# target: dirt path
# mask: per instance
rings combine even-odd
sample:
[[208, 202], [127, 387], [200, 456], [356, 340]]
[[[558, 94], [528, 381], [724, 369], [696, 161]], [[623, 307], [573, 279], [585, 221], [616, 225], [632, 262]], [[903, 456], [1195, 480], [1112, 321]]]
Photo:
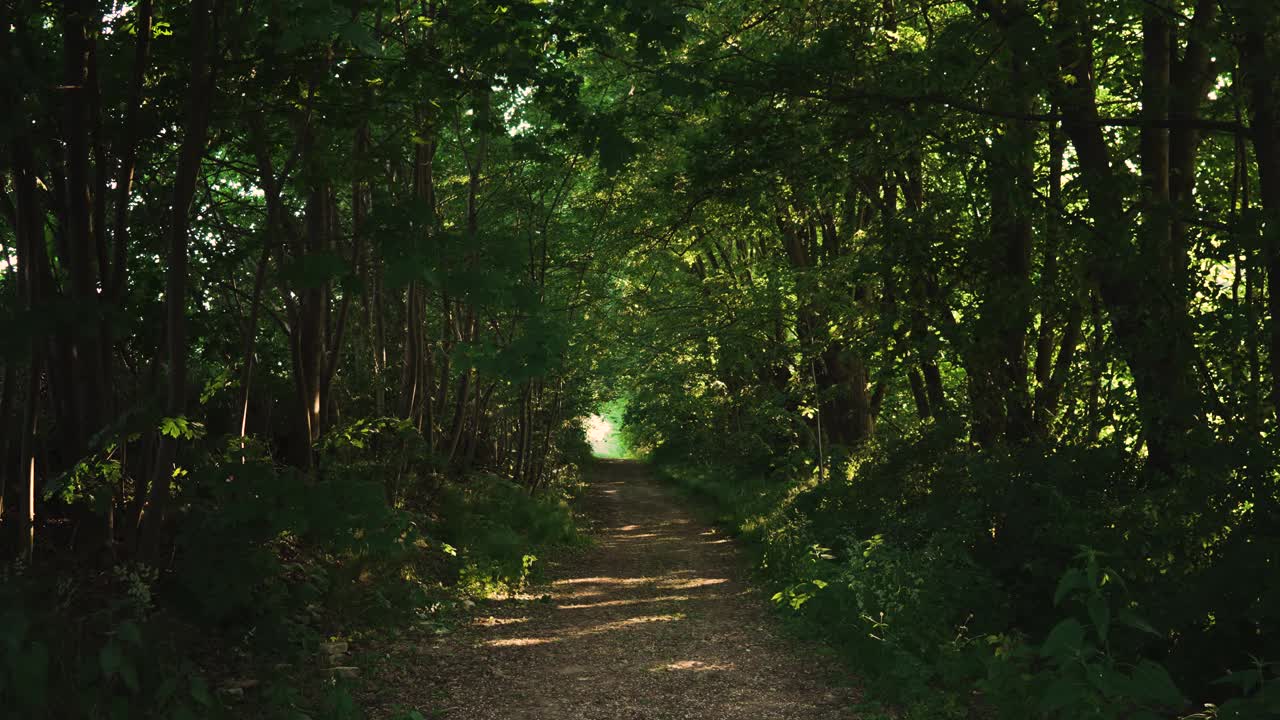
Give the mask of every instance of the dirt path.
[[824, 661], [779, 636], [765, 598], [742, 582], [743, 566], [729, 540], [691, 518], [637, 463], [603, 462], [596, 468], [586, 505], [594, 526], [595, 545], [549, 568], [550, 583], [520, 597], [486, 603], [473, 625], [419, 649], [415, 668], [403, 668], [404, 679], [416, 685], [396, 693], [402, 703], [424, 709], [441, 708], [439, 717], [475, 720], [660, 720], [691, 717], [701, 720], [835, 719], [856, 717], [848, 710], [856, 691], [826, 684]]

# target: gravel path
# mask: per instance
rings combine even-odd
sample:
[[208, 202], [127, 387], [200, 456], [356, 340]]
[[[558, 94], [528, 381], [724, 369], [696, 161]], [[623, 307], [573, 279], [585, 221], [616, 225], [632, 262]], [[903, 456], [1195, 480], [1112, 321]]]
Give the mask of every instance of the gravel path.
[[416, 668], [402, 668], [402, 681], [414, 684], [394, 693], [404, 705], [439, 709], [437, 717], [477, 720], [662, 720], [682, 718], [705, 720], [837, 719], [857, 717], [848, 709], [856, 699], [856, 690], [830, 685], [828, 662], [780, 636], [766, 599], [744, 582], [743, 564], [729, 540], [691, 517], [636, 463], [599, 462], [585, 503], [593, 525], [594, 545], [562, 559], [548, 570], [549, 584], [514, 598], [483, 603], [473, 625], [417, 649]]

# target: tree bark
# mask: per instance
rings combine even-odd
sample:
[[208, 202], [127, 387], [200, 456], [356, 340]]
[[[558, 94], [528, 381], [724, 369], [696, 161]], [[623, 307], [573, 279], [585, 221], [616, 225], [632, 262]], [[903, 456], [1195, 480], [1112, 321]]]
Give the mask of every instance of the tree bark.
[[[1059, 65], [1072, 82], [1052, 85], [1055, 102], [1063, 109], [1063, 126], [1075, 148], [1093, 222], [1090, 263], [1119, 344], [1134, 377], [1150, 467], [1169, 475], [1193, 454], [1201, 424], [1203, 397], [1194, 369], [1194, 348], [1184, 300], [1177, 291], [1176, 272], [1172, 278], [1166, 227], [1157, 216], [1160, 199], [1167, 196], [1167, 141], [1158, 133], [1147, 134], [1144, 144], [1144, 176], [1149, 176], [1147, 194], [1153, 203], [1137, 247], [1123, 234], [1129, 225], [1119, 189], [1124, 186], [1113, 166], [1097, 110], [1088, 8], [1082, 0], [1067, 0], [1060, 4], [1058, 35]], [[1159, 68], [1150, 68], [1151, 83], [1160, 83]], [[1167, 252], [1152, 253], [1163, 242]], [[1151, 88], [1152, 97], [1158, 99], [1158, 87]]]
[[[973, 414], [972, 439], [981, 446], [1024, 440], [1032, 430], [1026, 347], [1027, 332], [1033, 318], [1031, 281], [1033, 182], [1036, 131], [1031, 122], [1020, 119], [1004, 120], [993, 142], [987, 164], [989, 177], [991, 221], [988, 247], [976, 263], [981, 277], [979, 315], [967, 358]], [[1008, 103], [1007, 112], [1015, 116], [1026, 116], [1034, 110], [1034, 94], [1026, 76], [1031, 37], [1020, 25], [1028, 19], [1023, 0], [1010, 0], [1004, 4], [1009, 17], [1008, 48], [1005, 71], [1007, 100], [994, 102], [997, 107]]]
[[[94, 43], [89, 36], [88, 22], [95, 9], [89, 0], [68, 0], [63, 4], [62, 35], [63, 54], [62, 129], [66, 162], [66, 200], [62, 229], [68, 254], [62, 258], [69, 271], [70, 293], [85, 315], [97, 321], [100, 312], [94, 267], [97, 245], [92, 219], [94, 199], [90, 186], [91, 107], [96, 89], [91, 77], [90, 62]], [[102, 421], [102, 393], [107, 391], [99, 342], [89, 333], [73, 331], [65, 334], [56, 345], [74, 381], [62, 389], [70, 401], [71, 414], [60, 419], [66, 426], [60, 428], [74, 456], [79, 456], [87, 450], [89, 438]]]
[[[164, 409], [168, 417], [180, 417], [185, 414], [187, 374], [186, 296], [190, 209], [207, 140], [207, 130], [214, 90], [211, 58], [213, 53], [212, 15], [215, 10], [214, 0], [194, 0], [191, 9], [191, 78], [184, 109], [184, 134], [180, 148], [171, 206], [168, 233], [168, 264], [165, 276], [166, 358], [168, 368]], [[175, 438], [161, 436], [155, 468], [148, 496], [147, 522], [153, 539], [166, 520], [170, 498], [170, 484], [176, 448]]]
[[1262, 242], [1262, 258], [1266, 267], [1268, 310], [1270, 317], [1270, 329], [1268, 343], [1271, 381], [1269, 394], [1272, 412], [1280, 419], [1280, 68], [1276, 67], [1280, 59], [1280, 24], [1272, 16], [1270, 25], [1254, 26], [1245, 33], [1242, 49], [1242, 65], [1247, 83], [1253, 147], [1259, 174], [1260, 200], [1266, 224]]

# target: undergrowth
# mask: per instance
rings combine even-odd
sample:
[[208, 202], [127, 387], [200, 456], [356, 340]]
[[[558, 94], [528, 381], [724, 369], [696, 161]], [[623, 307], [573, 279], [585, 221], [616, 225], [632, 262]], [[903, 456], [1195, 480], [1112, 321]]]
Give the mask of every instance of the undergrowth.
[[0, 709], [31, 720], [254, 717], [268, 719], [350, 720], [364, 716], [346, 686], [332, 680], [316, 658], [322, 642], [360, 639], [416, 624], [444, 624], [462, 611], [469, 598], [518, 589], [538, 571], [538, 554], [549, 548], [578, 541], [568, 501], [575, 476], [570, 466], [555, 485], [537, 493], [492, 475], [476, 473], [460, 478], [440, 478], [414, 430], [395, 420], [363, 422], [334, 433], [320, 450], [320, 472], [313, 477], [271, 463], [264, 449], [230, 440], [221, 455], [193, 458], [180, 499], [181, 515], [172, 556], [125, 562], [94, 562], [76, 554], [40, 558], [38, 574], [20, 561], [0, 569]]
[[[907, 718], [1099, 719], [1214, 718], [1258, 719], [1280, 717], [1280, 665], [1266, 638], [1276, 637], [1280, 581], [1258, 568], [1273, 567], [1280, 546], [1268, 515], [1250, 510], [1276, 488], [1271, 470], [1229, 471], [1204, 462], [1201, 481], [1215, 480], [1213, 510], [1156, 486], [1120, 455], [1103, 450], [1046, 451], [1040, 448], [976, 455], [943, 427], [873, 446], [834, 461], [820, 480], [818, 470], [801, 455], [761, 464], [709, 458], [670, 446], [657, 449], [652, 459], [660, 475], [681, 489], [745, 542], [777, 607], [810, 639], [826, 641], [862, 678], [885, 714]], [[1238, 591], [1224, 594], [1226, 577]]]

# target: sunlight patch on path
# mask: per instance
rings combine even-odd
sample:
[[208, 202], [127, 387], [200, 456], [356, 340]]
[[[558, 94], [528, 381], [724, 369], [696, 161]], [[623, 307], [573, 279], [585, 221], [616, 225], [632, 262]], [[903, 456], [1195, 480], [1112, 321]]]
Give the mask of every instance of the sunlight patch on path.
[[585, 638], [597, 635], [655, 623], [664, 623], [684, 620], [686, 616], [682, 613], [642, 616], [628, 618], [621, 620], [603, 623], [589, 628], [567, 632], [562, 635], [551, 637], [507, 638], [487, 641], [483, 644], [493, 647], [517, 647], [558, 642], [573, 639]]
[[698, 672], [719, 671], [730, 670], [734, 668], [734, 663], [710, 663], [694, 660], [683, 660], [669, 663], [653, 668], [656, 671], [677, 671]]
[[[421, 662], [413, 667], [435, 668], [436, 677], [422, 685], [447, 693], [446, 717], [473, 720], [854, 720], [857, 690], [830, 686], [805, 649], [793, 646], [775, 633], [767, 599], [742, 579], [744, 571], [729, 540], [681, 510], [638, 462], [599, 462], [583, 503], [597, 522], [592, 545], [554, 562], [545, 581], [511, 597], [491, 599], [483, 611], [491, 618], [470, 623], [464, 631], [431, 642], [430, 663]], [[391, 720], [388, 713], [372, 720]]]

